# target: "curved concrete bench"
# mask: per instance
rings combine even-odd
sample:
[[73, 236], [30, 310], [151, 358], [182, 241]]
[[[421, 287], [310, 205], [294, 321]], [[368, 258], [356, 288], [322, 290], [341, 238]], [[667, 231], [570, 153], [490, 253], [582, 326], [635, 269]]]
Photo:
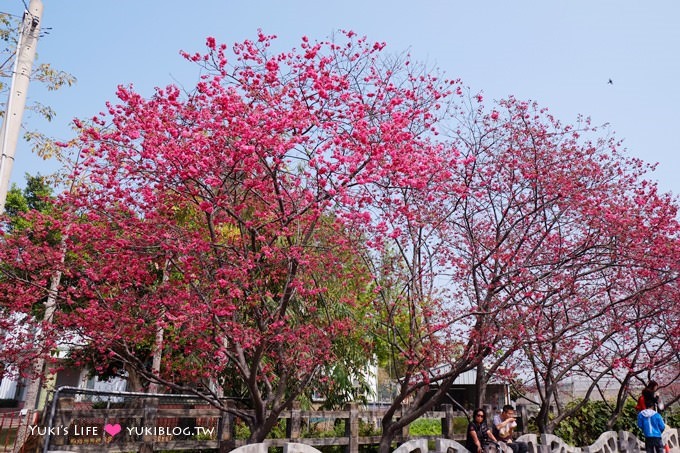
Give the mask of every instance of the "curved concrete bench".
[[416, 440], [411, 440], [406, 442], [393, 451], [393, 453], [406, 453], [415, 452], [424, 453], [428, 453], [428, 443], [427, 439], [418, 439]]
[[[540, 445], [536, 434], [528, 434], [518, 437], [517, 441], [526, 442], [529, 448], [527, 453], [540, 453], [546, 451], [552, 453], [640, 453], [644, 452], [644, 443], [631, 433], [624, 431], [618, 432], [609, 431], [602, 434], [591, 446], [580, 448], [569, 445], [560, 438], [551, 434], [542, 434]], [[442, 453], [470, 453], [464, 446], [455, 440], [440, 438], [435, 440], [436, 451]], [[428, 453], [428, 439], [417, 439], [406, 442], [393, 451], [393, 453]], [[680, 453], [680, 439], [678, 429], [667, 428], [664, 432], [662, 438], [665, 445], [669, 445], [672, 453]], [[321, 453], [315, 448], [305, 444], [297, 443], [286, 443], [283, 448], [283, 453]], [[246, 445], [235, 449], [232, 453], [268, 453], [268, 443]], [[507, 445], [500, 443], [503, 453], [512, 453]]]
[[665, 445], [669, 445], [671, 449], [671, 452], [676, 453], [680, 453], [680, 442], [679, 433], [677, 428], [672, 429], [667, 427], [665, 431], [662, 434], [662, 440]]
[[644, 443], [637, 438], [633, 433], [626, 431], [619, 431], [619, 452], [626, 453], [640, 453], [645, 451]]
[[435, 448], [437, 452], [446, 453], [470, 453], [463, 445], [458, 442], [454, 440], [442, 438], [435, 439]]
[[268, 449], [267, 445], [263, 443], [258, 443], [256, 444], [250, 444], [239, 447], [232, 451], [232, 453], [267, 453]]
[[548, 451], [555, 453], [581, 453], [582, 449], [581, 448], [572, 446], [568, 444], [560, 438], [552, 434], [541, 434], [541, 445], [548, 447]]
[[287, 443], [283, 448], [283, 453], [322, 453], [317, 449], [308, 445], [299, 443]]
[[618, 441], [618, 436], [616, 432], [611, 431], [607, 431], [601, 435], [591, 446], [584, 447], [582, 450], [585, 453], [617, 453], [619, 448]]
[[535, 434], [526, 434], [519, 436], [516, 440], [519, 442], [525, 442], [528, 447], [528, 453], [539, 453], [539, 445], [538, 436]]

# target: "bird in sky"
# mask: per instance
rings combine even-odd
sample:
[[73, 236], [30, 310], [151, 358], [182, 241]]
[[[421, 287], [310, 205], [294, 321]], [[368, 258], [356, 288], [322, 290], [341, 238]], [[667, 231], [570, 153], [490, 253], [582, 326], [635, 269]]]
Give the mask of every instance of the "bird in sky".
[[613, 85], [613, 82], [611, 78], [608, 79], [608, 84]]

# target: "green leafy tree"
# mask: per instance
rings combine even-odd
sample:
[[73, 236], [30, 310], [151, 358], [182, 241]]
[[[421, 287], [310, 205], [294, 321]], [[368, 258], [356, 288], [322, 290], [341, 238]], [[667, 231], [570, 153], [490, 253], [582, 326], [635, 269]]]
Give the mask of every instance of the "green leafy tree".
[[26, 213], [33, 209], [42, 212], [46, 212], [52, 207], [53, 190], [45, 176], [38, 175], [33, 176], [25, 174], [26, 187], [22, 189], [14, 183], [8, 192], [5, 208], [7, 214], [11, 219], [9, 226], [11, 230], [16, 229], [22, 229], [29, 226], [28, 221], [23, 217], [18, 214], [22, 213]]
[[[636, 400], [628, 397], [614, 424], [610, 428], [609, 423], [614, 407], [610, 401], [598, 400], [585, 401], [580, 399], [570, 402], [567, 407], [571, 414], [560, 422], [555, 430], [555, 434], [571, 445], [584, 447], [593, 444], [604, 431], [625, 431], [633, 433], [638, 439], [643, 439], [643, 434], [637, 425], [637, 411], [635, 410]], [[677, 427], [680, 420], [679, 414], [667, 409], [663, 414], [666, 424], [671, 427]]]
[[568, 404], [568, 406], [579, 407], [571, 415], [560, 423], [555, 431], [555, 434], [569, 444], [576, 446], [587, 446], [593, 444], [601, 434], [607, 430], [607, 422], [609, 418], [609, 409], [604, 401], [588, 401], [582, 404], [578, 400]]

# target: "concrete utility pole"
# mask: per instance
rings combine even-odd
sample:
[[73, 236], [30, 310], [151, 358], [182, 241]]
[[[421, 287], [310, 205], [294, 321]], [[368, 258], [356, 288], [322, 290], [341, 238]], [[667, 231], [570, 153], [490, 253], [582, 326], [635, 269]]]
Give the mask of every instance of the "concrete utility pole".
[[[6, 199], [18, 141], [20, 133], [23, 114], [26, 103], [26, 98], [39, 36], [43, 7], [42, 0], [31, 0], [20, 25], [18, 41], [9, 94], [2, 128], [0, 132], [0, 214], [4, 213]], [[40, 378], [29, 384], [27, 391], [24, 409], [26, 409], [26, 422], [19, 427], [16, 444], [13, 450], [15, 452], [20, 449], [27, 434], [27, 423], [31, 422], [34, 415], [40, 388]], [[44, 360], [39, 360], [35, 367], [41, 370], [44, 366]]]
[[43, 9], [42, 0], [31, 0], [28, 8], [25, 12], [19, 32], [19, 37], [14, 67], [2, 130], [0, 132], [0, 145], [1, 149], [0, 166], [0, 214], [4, 213], [7, 194], [17, 145], [20, 133], [22, 118], [26, 102], [26, 96], [30, 80], [40, 29], [40, 25]]

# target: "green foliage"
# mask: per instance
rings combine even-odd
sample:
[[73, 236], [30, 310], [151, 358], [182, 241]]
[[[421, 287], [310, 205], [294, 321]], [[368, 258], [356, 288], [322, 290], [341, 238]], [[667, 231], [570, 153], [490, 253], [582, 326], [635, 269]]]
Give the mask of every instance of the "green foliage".
[[214, 433], [209, 433], [205, 432], [207, 433], [198, 433], [193, 436], [194, 439], [199, 441], [203, 441], [214, 440], [216, 438]]
[[411, 436], [433, 436], [442, 434], [442, 427], [440, 419], [424, 418], [420, 418], [412, 422], [409, 426], [409, 432]]
[[[595, 442], [600, 435], [607, 430], [607, 423], [610, 417], [610, 411], [606, 403], [602, 401], [588, 401], [574, 414], [560, 423], [553, 433], [571, 445], [578, 446], [585, 446], [590, 445]], [[568, 410], [581, 402], [579, 399], [566, 405]]]
[[673, 428], [677, 428], [680, 427], [680, 409], [676, 406], [674, 411], [664, 412], [663, 416], [666, 423]]
[[[301, 438], [329, 438], [345, 436], [345, 420], [338, 419], [333, 422], [316, 419], [302, 425]], [[419, 418], [410, 424], [409, 431], [411, 437], [428, 436], [442, 436], [442, 430], [441, 419]], [[381, 429], [362, 419], [359, 419], [359, 436], [364, 437], [381, 435]], [[285, 419], [281, 419], [267, 437], [270, 438], [281, 439], [286, 437], [286, 428]], [[245, 423], [237, 419], [235, 425], [236, 439], [249, 439], [250, 431]], [[465, 433], [468, 422], [465, 417], [455, 417], [454, 422], [454, 433]], [[324, 453], [332, 453], [344, 451], [344, 446], [327, 446], [320, 449]], [[367, 445], [365, 451], [372, 450]]]
[[612, 429], [616, 431], [627, 431], [635, 434], [638, 438], [642, 439], [643, 434], [637, 426], [637, 416], [638, 414], [635, 408], [637, 401], [630, 397], [625, 403], [622, 412], [617, 419]]
[[[622, 411], [610, 429], [607, 424], [612, 414], [610, 405], [603, 401], [587, 401], [577, 413], [559, 423], [554, 433], [570, 445], [579, 446], [585, 446], [593, 444], [604, 431], [629, 431], [642, 440], [643, 436], [637, 425], [637, 413], [635, 409], [636, 401], [630, 397], [625, 403]], [[670, 426], [677, 427], [680, 423], [680, 411], [667, 411], [662, 414], [666, 423]], [[580, 399], [569, 404], [566, 408], [571, 408], [578, 404]]]
[[[420, 418], [409, 424], [409, 435], [414, 437], [423, 436], [442, 436], [442, 423], [441, 419], [433, 418]], [[464, 434], [466, 432], [469, 422], [466, 417], [455, 417], [453, 420], [453, 429], [454, 433]]]
[[[35, 211], [46, 213], [50, 211], [53, 201], [52, 188], [45, 177], [39, 175], [33, 176], [26, 174], [26, 186], [23, 190], [13, 184], [7, 194], [5, 205], [5, 213], [9, 219], [6, 232], [14, 234], [21, 232], [29, 231], [27, 237], [35, 243], [45, 242], [53, 247], [61, 242], [61, 232], [56, 228], [51, 228], [48, 224], [42, 232], [36, 233], [31, 229], [33, 226], [30, 216], [25, 216], [28, 212]], [[29, 278], [8, 261], [0, 263], [0, 275], [16, 275], [20, 278]], [[32, 308], [32, 315], [37, 319], [43, 319], [45, 308], [44, 299], [35, 303]]]
[[[332, 317], [338, 319], [351, 319], [353, 327], [351, 334], [335, 339], [332, 349], [336, 360], [322, 369], [318, 377], [309, 388], [305, 397], [311, 402], [315, 396], [324, 399], [320, 408], [330, 410], [341, 410], [347, 403], [354, 402], [365, 403], [372, 390], [365, 372], [374, 361], [374, 343], [371, 320], [375, 318], [371, 302], [373, 297], [372, 288], [365, 284], [371, 274], [358, 257], [343, 251], [337, 251], [348, 265], [356, 270], [355, 279], [325, 279], [330, 282], [324, 296], [319, 296], [319, 310], [324, 310]], [[338, 227], [324, 218], [324, 230], [319, 234], [322, 243], [325, 235], [338, 234], [332, 229]], [[337, 302], [350, 295], [354, 303]]]
[[[272, 429], [267, 436], [267, 438], [279, 439], [286, 438], [286, 419], [280, 419], [277, 423]], [[237, 439], [247, 439], [250, 437], [251, 433], [246, 423], [239, 419], [236, 419], [235, 428], [235, 435]]]
[[13, 184], [8, 192], [5, 205], [5, 211], [10, 217], [15, 218], [21, 213], [27, 212], [29, 209], [28, 202], [26, 198], [21, 190], [16, 184]]
[[[33, 210], [41, 212], [48, 212], [51, 208], [53, 195], [52, 188], [48, 183], [47, 179], [41, 175], [33, 176], [26, 174], [26, 187], [22, 190], [14, 183], [7, 194], [5, 205], [5, 209], [6, 213], [11, 219], [9, 227], [11, 231], [18, 231], [30, 227], [30, 223], [20, 215]], [[54, 241], [59, 234], [55, 233]]]
[[247, 439], [250, 435], [250, 431], [246, 423], [239, 419], [236, 419], [235, 424], [235, 438], [238, 439]]
[[311, 438], [341, 437], [345, 435], [345, 420], [337, 420], [332, 424], [332, 428], [329, 430], [329, 424], [325, 421], [321, 420], [319, 421], [310, 421], [308, 428], [303, 430], [302, 437]]
[[[351, 364], [344, 360], [340, 360], [333, 366], [328, 367], [323, 376], [328, 378], [322, 382], [316, 382], [312, 390], [323, 398], [322, 409], [331, 410], [339, 410], [346, 404], [353, 401], [360, 402], [366, 402], [366, 395], [372, 390], [365, 376]], [[368, 363], [368, 359], [365, 359], [365, 363]]]
[[526, 431], [529, 433], [540, 434], [540, 432], [537, 425], [535, 417], [529, 417], [526, 424]]

